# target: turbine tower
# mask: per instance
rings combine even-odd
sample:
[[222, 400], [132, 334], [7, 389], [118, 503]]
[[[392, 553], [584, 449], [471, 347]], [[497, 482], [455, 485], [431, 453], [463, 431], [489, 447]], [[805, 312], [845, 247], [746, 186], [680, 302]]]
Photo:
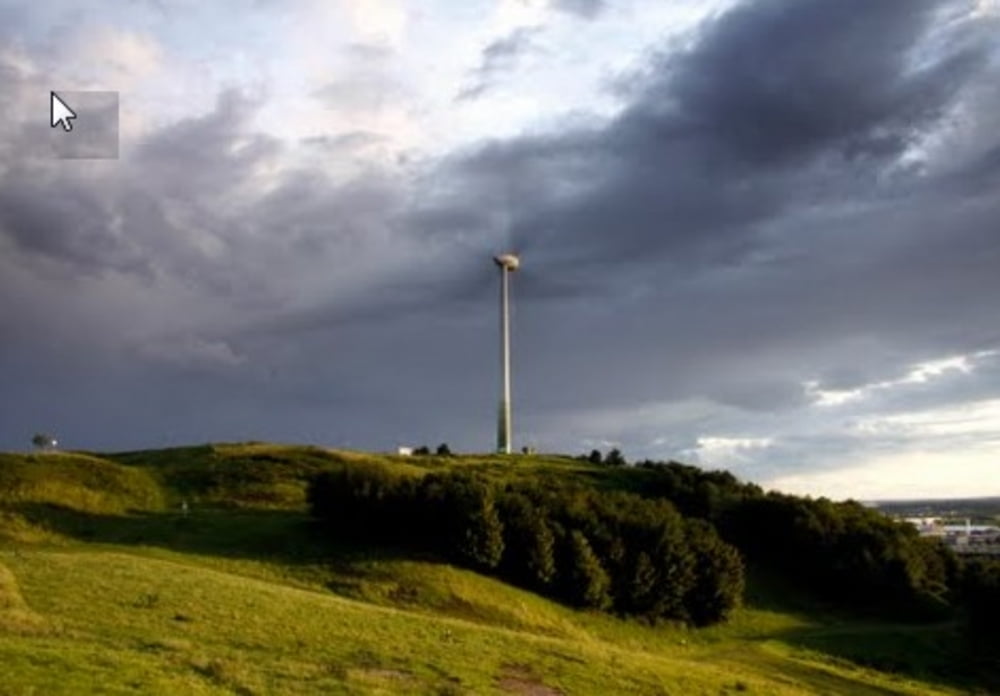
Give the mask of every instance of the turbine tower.
[[501, 276], [500, 295], [500, 324], [502, 381], [498, 420], [497, 441], [497, 453], [511, 454], [511, 384], [510, 335], [509, 278], [510, 273], [518, 269], [520, 262], [518, 257], [510, 252], [494, 257], [494, 261], [499, 268]]

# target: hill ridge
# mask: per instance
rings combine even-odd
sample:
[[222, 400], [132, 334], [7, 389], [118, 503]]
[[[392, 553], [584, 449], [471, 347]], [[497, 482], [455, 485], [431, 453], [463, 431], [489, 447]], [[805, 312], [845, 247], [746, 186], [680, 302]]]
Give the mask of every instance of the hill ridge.
[[[93, 455], [112, 469], [138, 470], [157, 486], [158, 497], [136, 498], [145, 510], [110, 502], [96, 513], [83, 498], [68, 497], [69, 507], [7, 498], [0, 487], [0, 568], [7, 567], [28, 607], [50, 626], [65, 627], [46, 634], [73, 689], [54, 683], [31, 655], [30, 638], [0, 629], [0, 655], [16, 683], [52, 694], [92, 691], [101, 682], [106, 692], [125, 693], [142, 683], [146, 693], [378, 693], [500, 693], [522, 680], [547, 693], [662, 693], [663, 688], [688, 694], [773, 693], [951, 694], [961, 689], [932, 673], [880, 673], [850, 660], [850, 644], [886, 647], [886, 661], [910, 651], [919, 656], [954, 633], [944, 624], [911, 638], [896, 625], [749, 606], [726, 625], [698, 631], [665, 624], [654, 626], [573, 609], [439, 560], [352, 547], [328, 548], [309, 537], [304, 491], [315, 471], [374, 462], [412, 472], [475, 470], [504, 481], [576, 477], [587, 486], [624, 485], [633, 473], [599, 468], [572, 458], [406, 458], [320, 450], [236, 445]], [[28, 514], [26, 525], [62, 536], [56, 545], [4, 534], [6, 515]], [[44, 476], [57, 459], [13, 462], [14, 455], [0, 455], [0, 476]], [[101, 650], [123, 666], [118, 674], [93, 664]], [[204, 466], [207, 453], [218, 458], [214, 467]], [[186, 516], [177, 505], [183, 499], [191, 504]]]

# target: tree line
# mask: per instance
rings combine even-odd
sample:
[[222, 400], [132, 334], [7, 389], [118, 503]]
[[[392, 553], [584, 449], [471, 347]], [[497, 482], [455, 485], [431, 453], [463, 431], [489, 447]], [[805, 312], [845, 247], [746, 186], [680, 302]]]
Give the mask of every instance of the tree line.
[[839, 502], [763, 491], [759, 486], [742, 482], [727, 471], [708, 471], [675, 462], [642, 462], [636, 466], [632, 490], [646, 497], [671, 501], [681, 513], [711, 522], [725, 540], [737, 547], [747, 562], [793, 580], [812, 593], [848, 610], [914, 620], [931, 620], [957, 615], [965, 616], [971, 635], [995, 637], [1000, 620], [1000, 561], [964, 562], [938, 540], [922, 537], [912, 525], [895, 521], [854, 501]]
[[502, 579], [571, 605], [656, 620], [675, 620], [701, 626], [723, 621], [741, 601], [744, 581], [742, 560], [737, 550], [722, 540], [708, 521], [684, 518], [669, 501], [647, 499], [633, 493], [598, 491], [580, 484], [564, 483], [544, 487], [513, 482], [499, 483], [479, 474], [467, 472], [434, 473], [418, 477], [402, 475], [375, 463], [322, 473], [313, 480], [307, 493], [311, 509], [331, 536], [357, 541], [378, 542], [437, 553], [463, 566], [496, 575]]
[[745, 562], [790, 580], [810, 593], [846, 610], [906, 620], [931, 620], [965, 615], [972, 635], [992, 635], [1000, 621], [1000, 561], [965, 563], [939, 541], [920, 537], [915, 529], [859, 504], [768, 493], [725, 472], [704, 470], [678, 463], [645, 461], [625, 468], [619, 453], [600, 458], [592, 453], [581, 458], [610, 465], [603, 489], [572, 480], [532, 478], [531, 482], [498, 482], [476, 473], [454, 472], [407, 477], [376, 463], [320, 474], [310, 485], [308, 496], [314, 515], [324, 521], [329, 534], [359, 541], [378, 541], [431, 552], [569, 604], [652, 619], [672, 619], [705, 626], [725, 619], [742, 600]]

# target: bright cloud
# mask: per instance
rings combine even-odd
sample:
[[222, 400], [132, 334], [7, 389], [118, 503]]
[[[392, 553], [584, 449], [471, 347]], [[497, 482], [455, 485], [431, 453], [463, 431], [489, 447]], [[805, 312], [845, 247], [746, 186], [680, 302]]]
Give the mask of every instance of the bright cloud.
[[910, 366], [904, 376], [898, 379], [875, 382], [861, 387], [845, 390], [821, 389], [817, 381], [808, 381], [803, 385], [817, 406], [838, 406], [911, 385], [925, 384], [950, 373], [968, 374], [974, 371], [978, 362], [988, 360], [998, 355], [1000, 351], [988, 350], [965, 355], [955, 356], [920, 363]]
[[861, 465], [831, 471], [802, 473], [783, 476], [764, 482], [765, 487], [795, 494], [829, 497], [835, 499], [851, 498], [863, 501], [889, 500], [902, 498], [945, 498], [978, 497], [994, 493], [996, 480], [1000, 473], [1000, 457], [994, 444], [980, 447], [966, 447], [959, 451], [914, 449], [874, 458]]

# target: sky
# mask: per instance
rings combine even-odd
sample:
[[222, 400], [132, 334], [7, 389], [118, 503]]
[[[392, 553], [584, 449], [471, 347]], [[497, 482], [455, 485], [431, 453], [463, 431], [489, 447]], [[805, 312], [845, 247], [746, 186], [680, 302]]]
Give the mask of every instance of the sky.
[[[496, 272], [491, 255], [514, 250], [523, 261], [513, 280], [514, 445], [574, 454], [618, 446], [629, 459], [681, 460], [792, 493], [863, 499], [1000, 495], [1000, 5], [994, 0], [497, 0], [398, 2], [390, 0], [122, 0], [0, 0], [0, 449], [25, 449], [36, 432], [50, 432], [67, 448], [107, 451], [220, 441], [265, 440], [373, 450], [446, 442], [456, 451], [483, 452], [494, 447], [499, 378]], [[49, 91], [58, 89], [119, 91], [119, 159], [59, 160], [33, 146], [47, 126]]]

